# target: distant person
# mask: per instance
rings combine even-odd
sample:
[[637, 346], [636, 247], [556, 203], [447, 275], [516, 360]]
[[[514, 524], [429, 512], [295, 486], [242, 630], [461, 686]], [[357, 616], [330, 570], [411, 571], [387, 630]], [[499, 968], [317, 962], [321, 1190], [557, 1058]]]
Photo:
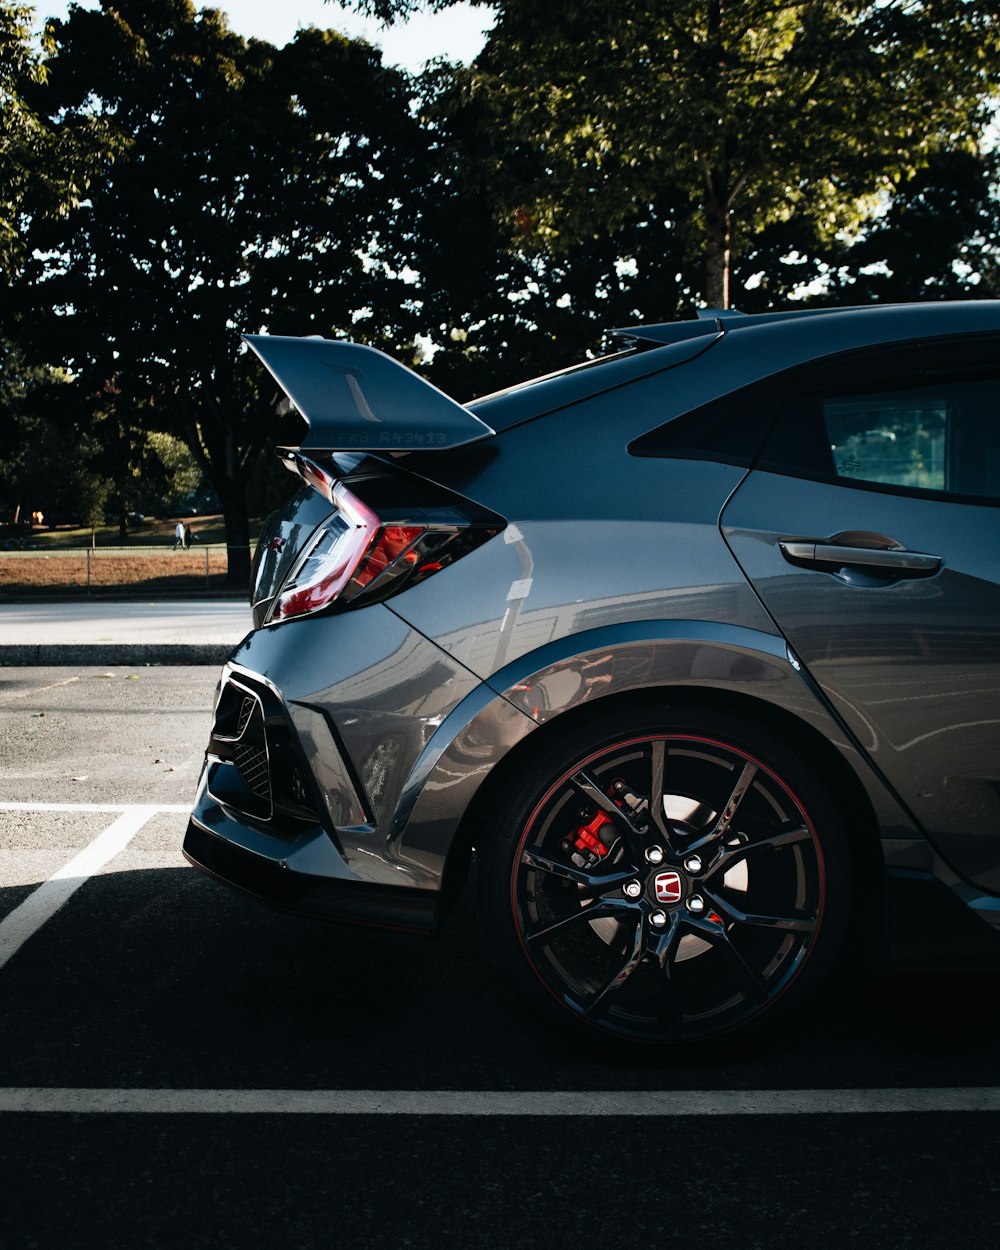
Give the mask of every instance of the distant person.
[[187, 547], [187, 529], [182, 521], [178, 521], [175, 530], [175, 538], [173, 548], [175, 550], [179, 547], [185, 551]]
[[193, 541], [198, 540], [197, 536], [189, 524], [185, 528], [185, 546], [189, 548]]

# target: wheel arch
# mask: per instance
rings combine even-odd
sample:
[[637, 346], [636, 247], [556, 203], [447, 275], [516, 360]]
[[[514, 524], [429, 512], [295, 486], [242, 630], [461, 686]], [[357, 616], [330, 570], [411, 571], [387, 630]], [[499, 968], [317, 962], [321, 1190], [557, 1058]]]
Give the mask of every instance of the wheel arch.
[[[709, 706], [743, 712], [765, 723], [823, 774], [850, 833], [853, 874], [857, 885], [857, 926], [869, 950], [876, 934], [880, 953], [885, 939], [884, 865], [879, 839], [880, 828], [899, 821], [898, 808], [868, 764], [789, 657], [783, 638], [710, 622], [656, 621], [595, 630], [551, 643], [507, 666], [456, 710], [457, 727], [440, 726], [447, 743], [434, 747], [411, 794], [410, 805], [395, 828], [399, 851], [405, 857], [432, 834], [425, 820], [408, 819], [429, 805], [425, 787], [439, 795], [454, 786], [455, 745], [476, 737], [493, 748], [467, 779], [463, 799], [449, 820], [438, 805], [433, 836], [440, 866], [444, 911], [460, 889], [468, 860], [488, 813], [501, 801], [505, 789], [549, 741], [624, 706], [643, 707]], [[545, 707], [538, 706], [539, 690], [548, 694]]]
[[686, 707], [738, 712], [763, 724], [821, 773], [844, 820], [850, 841], [852, 876], [857, 896], [853, 926], [858, 929], [858, 940], [876, 935], [881, 949], [885, 941], [885, 868], [879, 839], [880, 825], [872, 799], [848, 760], [816, 724], [779, 705], [756, 696], [694, 684], [678, 684], [617, 693], [567, 711], [545, 723], [508, 751], [477, 789], [457, 828], [452, 848], [459, 857], [468, 856], [484, 828], [487, 815], [501, 799], [505, 789], [544, 748], [548, 742], [623, 709], [683, 711]]

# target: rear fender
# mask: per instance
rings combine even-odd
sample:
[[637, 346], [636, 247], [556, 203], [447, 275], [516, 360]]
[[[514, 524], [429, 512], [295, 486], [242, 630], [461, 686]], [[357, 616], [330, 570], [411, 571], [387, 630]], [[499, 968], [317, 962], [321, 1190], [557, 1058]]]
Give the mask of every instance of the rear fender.
[[668, 695], [671, 691], [714, 692], [713, 698], [732, 697], [734, 683], [751, 699], [780, 711], [789, 723], [804, 724], [834, 747], [861, 781], [879, 824], [888, 836], [913, 837], [913, 825], [793, 664], [783, 638], [736, 626], [700, 621], [627, 623], [557, 640], [507, 666], [466, 697], [440, 725], [419, 756], [402, 791], [390, 838], [394, 856], [440, 881], [459, 831], [469, 832], [462, 813], [475, 812], [482, 792], [494, 796], [496, 777], [529, 750], [533, 760], [553, 734], [598, 711], [604, 700]]

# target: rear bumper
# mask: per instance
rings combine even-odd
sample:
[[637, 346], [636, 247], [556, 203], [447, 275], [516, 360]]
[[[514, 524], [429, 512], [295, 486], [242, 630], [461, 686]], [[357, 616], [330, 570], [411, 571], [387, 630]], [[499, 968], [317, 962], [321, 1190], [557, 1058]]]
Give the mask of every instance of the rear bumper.
[[299, 915], [354, 924], [368, 924], [423, 933], [433, 932], [438, 926], [438, 896], [430, 891], [369, 885], [349, 877], [322, 876], [293, 869], [286, 858], [241, 844], [237, 838], [240, 830], [255, 842], [255, 830], [243, 828], [231, 817], [225, 818], [224, 832], [214, 833], [195, 817], [190, 819], [182, 850], [189, 862], [210, 876], [264, 904]]
[[457, 878], [449, 848], [464, 807], [446, 788], [435, 805], [433, 827], [420, 826], [414, 843], [406, 840], [415, 764], [427, 755], [434, 732], [479, 681], [383, 606], [375, 604], [362, 611], [257, 630], [242, 643], [222, 671], [201, 781], [184, 843], [185, 857], [206, 873], [264, 903], [308, 916], [427, 932], [436, 928]]

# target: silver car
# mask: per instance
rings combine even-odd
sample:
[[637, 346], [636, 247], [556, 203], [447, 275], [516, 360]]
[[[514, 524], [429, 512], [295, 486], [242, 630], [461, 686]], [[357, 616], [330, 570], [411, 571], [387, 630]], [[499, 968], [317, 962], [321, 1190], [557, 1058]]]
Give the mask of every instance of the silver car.
[[261, 900], [309, 915], [430, 932], [443, 921], [476, 852], [483, 924], [497, 960], [534, 1009], [582, 1037], [638, 1053], [697, 1050], [766, 1025], [817, 985], [844, 953], [906, 965], [995, 957], [1000, 911], [1000, 303], [979, 302], [745, 315], [709, 312], [696, 321], [625, 328], [617, 353], [461, 406], [382, 353], [349, 342], [250, 336], [247, 340], [291, 401], [277, 442], [303, 487], [269, 522], [254, 557], [253, 629], [223, 670], [202, 780], [184, 845], [193, 864]]

